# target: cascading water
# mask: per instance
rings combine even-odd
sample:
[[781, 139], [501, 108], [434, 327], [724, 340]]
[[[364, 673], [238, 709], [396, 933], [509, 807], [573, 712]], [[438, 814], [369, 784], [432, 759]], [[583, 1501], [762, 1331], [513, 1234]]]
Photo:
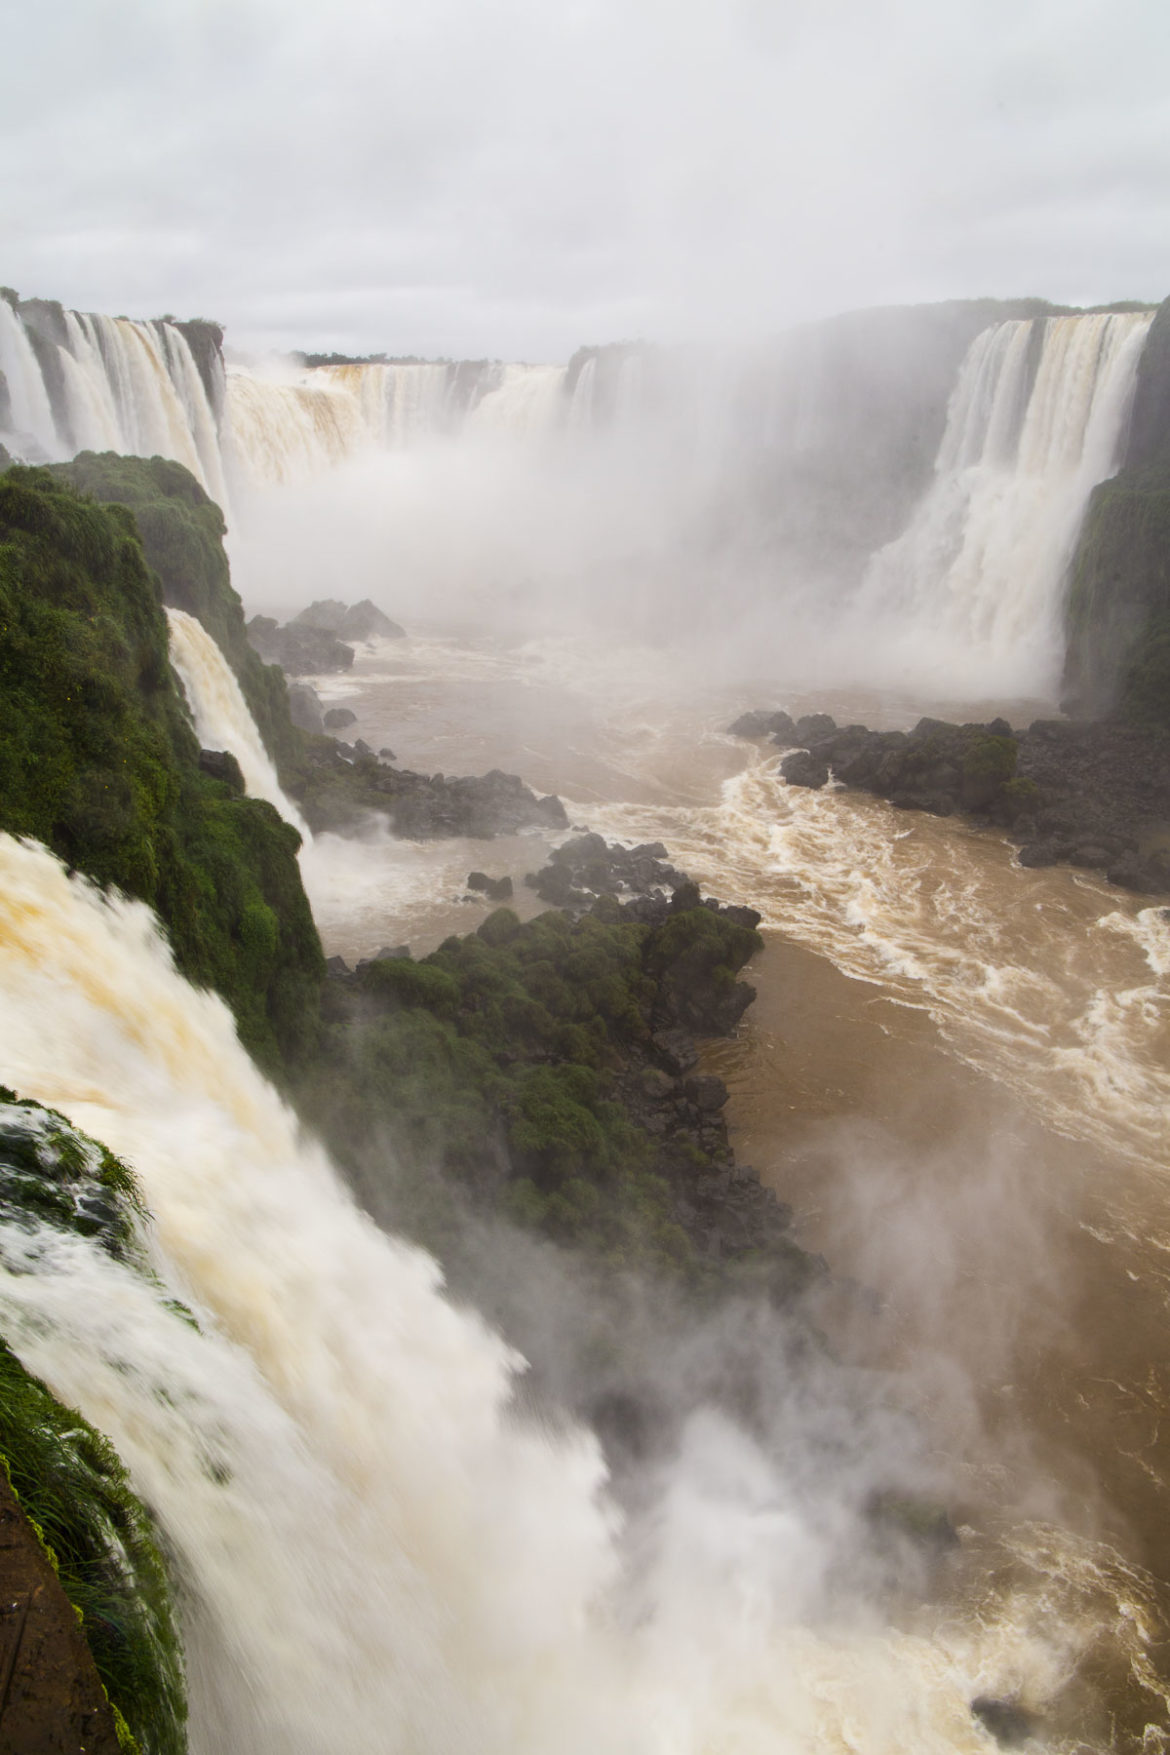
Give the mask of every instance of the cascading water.
[[854, 606], [855, 620], [867, 639], [888, 653], [891, 671], [928, 680], [942, 668], [962, 667], [973, 690], [1043, 694], [1053, 688], [1061, 657], [1060, 592], [1090, 491], [1115, 468], [1138, 360], [1152, 318], [1138, 312], [1002, 323], [980, 333], [966, 356], [952, 397], [932, 484], [905, 533], [873, 556]]
[[[216, 419], [188, 341], [176, 326], [168, 321], [141, 322], [62, 311], [49, 327], [32, 328], [6, 300], [0, 300], [0, 375], [8, 386], [9, 408], [6, 417], [0, 408], [0, 437], [6, 438], [15, 454], [37, 461], [65, 459], [84, 449], [110, 449], [133, 455], [162, 455], [185, 464], [220, 505], [228, 502]], [[36, 333], [43, 358], [39, 358], [31, 336]]]
[[182, 684], [203, 747], [226, 750], [237, 758], [249, 795], [268, 800], [307, 842], [311, 833], [297, 809], [284, 792], [237, 681], [217, 643], [194, 616], [175, 608], [167, 609], [171, 662]]
[[966, 1704], [985, 1655], [970, 1647], [855, 1625], [817, 1631], [800, 1625], [821, 1541], [779, 1463], [714, 1417], [696, 1423], [662, 1496], [653, 1574], [641, 1581], [637, 1622], [623, 1612], [620, 1542], [593, 1439], [529, 1427], [507, 1411], [518, 1360], [473, 1317], [449, 1306], [430, 1258], [381, 1234], [351, 1205], [324, 1159], [242, 1053], [225, 1007], [180, 980], [144, 908], [104, 897], [36, 847], [0, 837], [0, 1067], [17, 1088], [62, 1110], [135, 1166], [155, 1221], [155, 1259], [165, 1285], [195, 1309], [201, 1333], [166, 1308], [152, 1288], [83, 1240], [5, 1227], [0, 1235], [0, 1301], [7, 1336], [26, 1363], [111, 1436], [163, 1527], [183, 1579], [195, 1754], [318, 1755], [379, 1749], [459, 1755], [709, 1755], [817, 1748], [881, 1752], [983, 1749]]

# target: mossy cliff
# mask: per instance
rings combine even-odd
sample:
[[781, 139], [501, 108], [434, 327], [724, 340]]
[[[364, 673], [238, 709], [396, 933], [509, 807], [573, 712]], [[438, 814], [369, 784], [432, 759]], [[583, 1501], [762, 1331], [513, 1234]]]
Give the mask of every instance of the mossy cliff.
[[[183, 1755], [186, 1712], [182, 1653], [168, 1580], [153, 1524], [110, 1443], [23, 1366], [6, 1340], [0, 1339], [0, 1495], [5, 1514], [3, 1549], [5, 1589], [25, 1601], [26, 1616], [42, 1619], [37, 1638], [10, 1639], [11, 1668], [6, 1697], [4, 1748], [28, 1752], [69, 1747], [67, 1737], [85, 1733], [81, 1748], [118, 1746], [147, 1755]], [[0, 1257], [18, 1273], [37, 1272], [38, 1240], [55, 1232], [94, 1238], [110, 1254], [146, 1273], [136, 1236], [142, 1208], [133, 1178], [126, 1166], [55, 1113], [0, 1088]], [[78, 1652], [68, 1610], [43, 1602], [46, 1560], [76, 1615], [115, 1721], [102, 1742], [99, 1734], [106, 1709], [99, 1696], [87, 1698], [84, 1651]], [[3, 1490], [11, 1487], [23, 1521]]]
[[1065, 704], [1076, 716], [1109, 716], [1131, 726], [1170, 731], [1170, 299], [1157, 312], [1139, 362], [1125, 466], [1113, 478], [1099, 485], [1091, 496], [1071, 571], [1066, 613], [1067, 652], [1064, 683]]
[[216, 989], [231, 1004], [244, 1042], [270, 1072], [299, 1063], [314, 1048], [322, 955], [296, 862], [298, 835], [264, 802], [244, 798], [233, 784], [200, 771], [198, 744], [168, 661], [167, 628], [158, 579], [148, 566], [134, 516], [120, 506], [90, 503], [55, 472], [13, 467], [0, 476], [0, 829], [43, 842], [74, 868], [146, 902], [159, 912], [181, 968], [192, 981]]
[[[459, 1189], [476, 1209], [498, 1213], [613, 1270], [650, 1270], [707, 1296], [725, 1292], [749, 1275], [783, 1303], [807, 1286], [817, 1267], [787, 1236], [790, 1215], [749, 1169], [735, 1166], [720, 1112], [728, 1094], [719, 1079], [695, 1074], [694, 1036], [724, 1034], [734, 1026], [755, 994], [736, 976], [761, 945], [750, 910], [720, 910], [684, 883], [670, 902], [648, 899], [625, 907], [604, 896], [580, 919], [552, 910], [523, 925], [508, 908], [493, 913], [472, 936], [450, 939], [420, 963], [386, 956], [334, 977], [326, 996], [331, 1040], [303, 1099], [303, 1113], [327, 1135], [370, 1205], [446, 1254], [450, 1197]], [[389, 1211], [377, 1181], [388, 1143], [404, 1174], [405, 1206]]]
[[232, 584], [224, 541], [226, 527], [222, 511], [184, 465], [156, 456], [149, 459], [85, 451], [68, 463], [54, 466], [51, 472], [99, 502], [120, 504], [132, 510], [148, 564], [159, 577], [164, 604], [193, 614], [217, 643], [236, 676], [261, 736], [283, 778], [304, 760], [305, 738], [290, 721], [285, 677], [277, 666], [264, 664], [248, 642], [242, 603]]

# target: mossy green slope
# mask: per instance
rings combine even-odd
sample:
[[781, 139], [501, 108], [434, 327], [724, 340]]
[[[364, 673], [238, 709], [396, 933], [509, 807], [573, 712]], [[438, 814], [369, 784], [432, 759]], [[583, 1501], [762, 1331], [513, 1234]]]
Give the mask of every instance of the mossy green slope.
[[[134, 1492], [113, 1446], [76, 1411], [61, 1404], [41, 1380], [26, 1370], [6, 1340], [0, 1339], [0, 1461], [23, 1508], [48, 1552], [67, 1596], [77, 1609], [102, 1682], [143, 1755], [181, 1755], [185, 1747], [186, 1704], [181, 1648], [167, 1575], [149, 1514]], [[72, 1127], [64, 1117], [0, 1088], [0, 1225], [35, 1232], [40, 1226], [92, 1237], [119, 1259], [138, 1257], [135, 1235], [141, 1204], [131, 1172], [107, 1150]]]
[[194, 615], [218, 644], [234, 672], [260, 733], [283, 779], [303, 760], [304, 735], [289, 720], [286, 679], [278, 666], [264, 664], [247, 640], [242, 603], [231, 582], [229, 564], [223, 541], [226, 531], [223, 512], [184, 465], [161, 457], [143, 458], [85, 451], [68, 463], [55, 466], [52, 471], [99, 502], [124, 505], [133, 511], [148, 563], [159, 576], [165, 604]]
[[190, 979], [217, 990], [233, 1008], [244, 1043], [270, 1071], [296, 1064], [314, 1047], [322, 955], [296, 862], [298, 836], [267, 803], [242, 797], [230, 784], [201, 773], [195, 736], [168, 662], [167, 629], [159, 584], [147, 564], [133, 515], [117, 505], [98, 506], [51, 472], [15, 467], [0, 475], [0, 829], [42, 841], [71, 866], [156, 908], [168, 931], [180, 967]]

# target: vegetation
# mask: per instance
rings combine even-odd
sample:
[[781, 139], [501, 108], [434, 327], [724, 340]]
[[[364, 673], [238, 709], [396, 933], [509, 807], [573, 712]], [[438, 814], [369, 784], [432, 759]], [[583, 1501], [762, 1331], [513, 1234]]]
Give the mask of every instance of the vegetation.
[[158, 456], [148, 459], [85, 451], [68, 464], [54, 466], [52, 471], [97, 501], [128, 506], [133, 512], [147, 562], [159, 576], [164, 603], [194, 615], [217, 642], [233, 670], [263, 739], [279, 771], [294, 767], [303, 757], [303, 736], [290, 722], [285, 678], [278, 666], [264, 664], [248, 643], [241, 600], [231, 584], [229, 565], [223, 543], [226, 527], [222, 511], [185, 466]]
[[[26, 1371], [10, 1347], [0, 1339], [0, 1463], [78, 1614], [99, 1673], [113, 1706], [143, 1755], [180, 1755], [185, 1748], [185, 1693], [180, 1643], [165, 1569], [148, 1513], [134, 1493], [112, 1445], [75, 1411], [58, 1403], [44, 1383]], [[0, 1088], [0, 1213], [25, 1225], [38, 1221], [83, 1234], [95, 1233], [114, 1255], [133, 1253], [133, 1234], [142, 1206], [132, 1174], [121, 1162], [58, 1115]]]
[[298, 837], [269, 804], [241, 797], [231, 784], [200, 771], [198, 744], [169, 666], [160, 587], [145, 561], [134, 518], [119, 506], [98, 507], [49, 471], [13, 467], [0, 476], [0, 829], [41, 840], [75, 869], [153, 905], [165, 923], [182, 972], [197, 983], [215, 988], [233, 1007], [244, 1043], [271, 1072], [300, 1063], [315, 1045], [322, 956], [296, 863]]
[[[756, 1235], [738, 1250], [703, 1252], [704, 1221], [694, 1208], [696, 1186], [725, 1169], [731, 1159], [721, 1125], [699, 1126], [681, 1080], [665, 1069], [661, 1031], [683, 1027], [708, 1032], [721, 1027], [738, 972], [760, 945], [759, 935], [704, 906], [682, 907], [656, 926], [632, 922], [614, 901], [604, 900], [580, 920], [552, 910], [523, 925], [508, 908], [492, 913], [473, 936], [450, 939], [422, 962], [386, 958], [368, 964], [346, 983], [330, 983], [330, 1038], [319, 1068], [302, 1095], [303, 1114], [324, 1132], [361, 1187], [366, 1163], [390, 1140], [416, 1202], [407, 1217], [432, 1245], [441, 1247], [453, 1214], [431, 1173], [436, 1167], [475, 1202], [618, 1269], [638, 1267], [680, 1277], [695, 1290], [717, 1290], [741, 1258], [758, 1256], [763, 1240]], [[793, 1247], [784, 1262], [794, 1288], [808, 1262]]]

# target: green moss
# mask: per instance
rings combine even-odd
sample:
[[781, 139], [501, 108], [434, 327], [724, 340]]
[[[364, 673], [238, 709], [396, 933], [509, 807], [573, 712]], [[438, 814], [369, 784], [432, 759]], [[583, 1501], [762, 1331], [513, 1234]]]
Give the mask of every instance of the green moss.
[[[687, 1140], [653, 1136], [638, 1119], [638, 1096], [645, 1088], [634, 1075], [632, 1096], [623, 1095], [628, 1068], [652, 1064], [654, 1022], [664, 1007], [704, 1028], [704, 1010], [735, 989], [737, 972], [761, 944], [757, 934], [702, 907], [681, 910], [653, 931], [604, 906], [578, 920], [553, 912], [522, 924], [510, 910], [497, 910], [469, 938], [451, 938], [421, 963], [389, 958], [367, 965], [342, 1008], [328, 1054], [305, 1092], [305, 1112], [353, 1169], [377, 1155], [379, 1141], [389, 1137], [408, 1180], [422, 1186], [435, 1164], [476, 1197], [558, 1242], [584, 1248], [616, 1267], [655, 1268], [701, 1283], [712, 1277], [675, 1216], [680, 1190], [713, 1162]], [[448, 1217], [437, 1205], [427, 1216], [443, 1227]]]
[[168, 662], [167, 630], [158, 582], [146, 564], [134, 519], [121, 506], [98, 507], [47, 471], [13, 467], [0, 478], [0, 829], [42, 841], [76, 870], [152, 905], [166, 925], [180, 967], [188, 977], [219, 992], [235, 1011], [242, 1040], [271, 1072], [300, 1062], [316, 1042], [318, 994], [324, 962], [295, 859], [300, 839], [269, 804], [247, 798], [198, 769], [198, 744]]
[[132, 510], [148, 564], [160, 578], [164, 603], [194, 615], [216, 641], [238, 679], [247, 704], [283, 780], [298, 769], [305, 759], [304, 736], [289, 719], [287, 687], [280, 668], [264, 664], [248, 643], [242, 604], [232, 585], [223, 539], [226, 529], [223, 513], [184, 465], [157, 456], [149, 459], [83, 452], [69, 463], [53, 467], [53, 472], [100, 502], [120, 504]]
[[[112, 1702], [144, 1755], [182, 1755], [186, 1710], [180, 1645], [166, 1573], [151, 1523], [111, 1445], [74, 1410], [62, 1406], [41, 1381], [27, 1372], [5, 1342], [0, 1339], [0, 1462], [80, 1617], [99, 1673]], [[132, 1173], [101, 1145], [75, 1130], [62, 1116], [0, 1088], [0, 1215], [22, 1225], [42, 1224], [96, 1238], [119, 1259], [139, 1255], [135, 1234], [144, 1211]]]

